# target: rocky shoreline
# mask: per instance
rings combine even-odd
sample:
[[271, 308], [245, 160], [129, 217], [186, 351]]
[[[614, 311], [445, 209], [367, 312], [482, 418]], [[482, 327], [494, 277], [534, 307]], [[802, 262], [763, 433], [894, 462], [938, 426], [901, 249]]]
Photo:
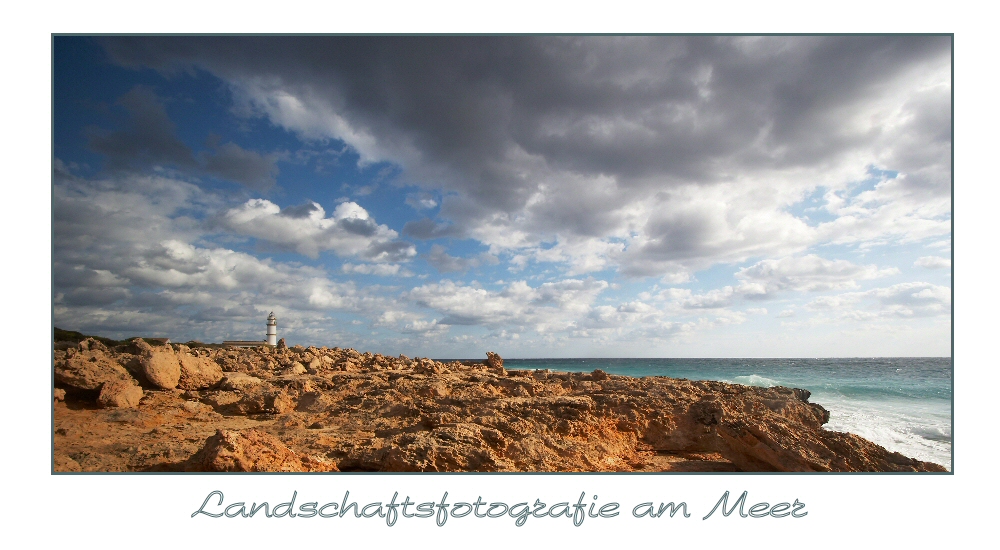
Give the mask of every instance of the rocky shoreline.
[[905, 457], [855, 435], [823, 429], [830, 415], [822, 406], [808, 402], [809, 391], [781, 387], [765, 388], [660, 377], [636, 378], [609, 375], [598, 369], [588, 374], [506, 370], [500, 357], [488, 352], [486, 362], [441, 362], [322, 347], [232, 348], [150, 344], [140, 339], [109, 346], [93, 338], [54, 344], [54, 472], [216, 471], [271, 472], [425, 471], [548, 472], [740, 472], [945, 472], [942, 466]]

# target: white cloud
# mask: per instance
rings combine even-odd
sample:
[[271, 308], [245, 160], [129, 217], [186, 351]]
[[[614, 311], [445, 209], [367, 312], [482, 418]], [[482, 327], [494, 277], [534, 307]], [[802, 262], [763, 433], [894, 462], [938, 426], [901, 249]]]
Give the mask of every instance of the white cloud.
[[[859, 320], [866, 320], [876, 317], [895, 317], [900, 318], [927, 317], [951, 315], [951, 288], [924, 282], [908, 282], [861, 292], [846, 293], [841, 295], [820, 297], [807, 304], [806, 308], [813, 311], [831, 311], [843, 317]], [[854, 309], [863, 304], [865, 309]]]
[[589, 279], [585, 280], [568, 279], [532, 287], [524, 281], [515, 281], [498, 291], [490, 291], [482, 288], [460, 285], [448, 280], [415, 288], [403, 295], [422, 307], [432, 308], [444, 316], [438, 323], [456, 325], [479, 325], [489, 327], [531, 325], [540, 333], [562, 331], [574, 326], [581, 316], [586, 315], [597, 296], [609, 286], [605, 281]]
[[[173, 337], [222, 338], [238, 336], [256, 337], [256, 327], [271, 309], [281, 316], [284, 331], [305, 331], [323, 322], [329, 311], [344, 311], [362, 315], [385, 308], [386, 299], [354, 284], [332, 282], [321, 268], [275, 261], [210, 243], [200, 222], [192, 216], [218, 209], [224, 200], [189, 183], [171, 178], [125, 175], [107, 179], [87, 180], [56, 170], [53, 187], [53, 277], [56, 326], [81, 330], [97, 327], [97, 334], [132, 336], [139, 330], [153, 331]], [[361, 264], [380, 270], [384, 264]]]
[[341, 267], [342, 273], [384, 276], [412, 277], [414, 275], [411, 271], [404, 269], [398, 264], [358, 264], [344, 263]]
[[948, 258], [933, 256], [925, 256], [919, 258], [914, 262], [914, 266], [930, 269], [948, 268], [951, 267], [951, 260]]
[[857, 280], [867, 280], [899, 274], [899, 270], [895, 268], [880, 269], [874, 265], [860, 266], [845, 260], [827, 260], [814, 254], [799, 257], [788, 257], [776, 260], [764, 260], [746, 268], [741, 269], [734, 275], [743, 281], [762, 284], [768, 293], [784, 290], [805, 291], [824, 291], [857, 288]]
[[283, 210], [277, 205], [266, 199], [251, 199], [238, 207], [229, 209], [218, 216], [216, 223], [220, 227], [240, 235], [251, 236], [297, 252], [316, 259], [322, 251], [332, 251], [342, 257], [361, 257], [375, 261], [402, 261], [413, 257], [416, 253], [412, 245], [397, 241], [398, 233], [384, 225], [377, 224], [364, 208], [353, 202], [343, 202], [338, 204], [331, 216], [327, 217], [324, 209], [317, 203], [313, 202]]
[[428, 193], [411, 193], [406, 196], [404, 203], [418, 210], [425, 210], [437, 207], [439, 203]]

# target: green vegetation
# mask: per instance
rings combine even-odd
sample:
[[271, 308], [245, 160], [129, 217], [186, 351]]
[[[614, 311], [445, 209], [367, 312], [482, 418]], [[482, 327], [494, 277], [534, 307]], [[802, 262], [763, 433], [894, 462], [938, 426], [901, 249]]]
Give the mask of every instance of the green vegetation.
[[78, 342], [85, 340], [87, 338], [93, 338], [108, 346], [115, 346], [127, 343], [126, 341], [119, 341], [103, 337], [85, 335], [76, 331], [70, 331], [54, 327], [53, 340], [57, 342], [61, 341]]
[[[127, 338], [123, 340], [116, 340], [100, 336], [86, 335], [77, 331], [70, 331], [54, 327], [53, 338], [53, 342], [65, 341], [78, 343], [88, 338], [92, 338], [110, 347], [125, 345], [139, 337], [136, 336]], [[151, 339], [143, 338], [144, 341], [153, 346], [165, 345], [156, 339]], [[189, 347], [193, 347], [189, 341]], [[204, 346], [203, 343], [198, 345]]]
[[[54, 327], [53, 336], [53, 342], [72, 342], [77, 343], [88, 338], [94, 338], [109, 347], [113, 347], [127, 345], [138, 337], [137, 336], [129, 337], [123, 340], [116, 340], [100, 336], [86, 335], [77, 331], [72, 331]], [[228, 347], [222, 344], [204, 343], [192, 340], [182, 343], [190, 348], [200, 348], [219, 349]], [[157, 339], [146, 338], [142, 338], [144, 341], [153, 346], [160, 346], [165, 344]]]

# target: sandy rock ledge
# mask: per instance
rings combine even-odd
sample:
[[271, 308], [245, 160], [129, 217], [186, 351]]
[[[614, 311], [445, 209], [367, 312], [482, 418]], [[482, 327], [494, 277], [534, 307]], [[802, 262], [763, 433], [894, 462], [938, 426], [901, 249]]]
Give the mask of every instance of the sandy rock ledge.
[[111, 349], [90, 338], [78, 344], [56, 343], [54, 370], [55, 471], [216, 471], [273, 472], [400, 471], [804, 471], [945, 471], [941, 466], [901, 456], [855, 435], [825, 430], [830, 413], [809, 400], [809, 391], [781, 387], [767, 388], [657, 377], [638, 379], [594, 371], [589, 374], [507, 370], [500, 356], [488, 351], [486, 361], [447, 362], [326, 347], [227, 348], [148, 345], [140, 340]]

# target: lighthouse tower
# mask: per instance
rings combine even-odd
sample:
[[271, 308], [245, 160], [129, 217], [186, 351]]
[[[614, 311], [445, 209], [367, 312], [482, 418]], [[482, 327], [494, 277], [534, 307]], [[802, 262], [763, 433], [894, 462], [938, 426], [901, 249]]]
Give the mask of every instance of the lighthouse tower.
[[277, 346], [277, 334], [276, 332], [277, 320], [272, 310], [267, 318], [267, 325], [266, 334], [267, 344], [271, 346]]

